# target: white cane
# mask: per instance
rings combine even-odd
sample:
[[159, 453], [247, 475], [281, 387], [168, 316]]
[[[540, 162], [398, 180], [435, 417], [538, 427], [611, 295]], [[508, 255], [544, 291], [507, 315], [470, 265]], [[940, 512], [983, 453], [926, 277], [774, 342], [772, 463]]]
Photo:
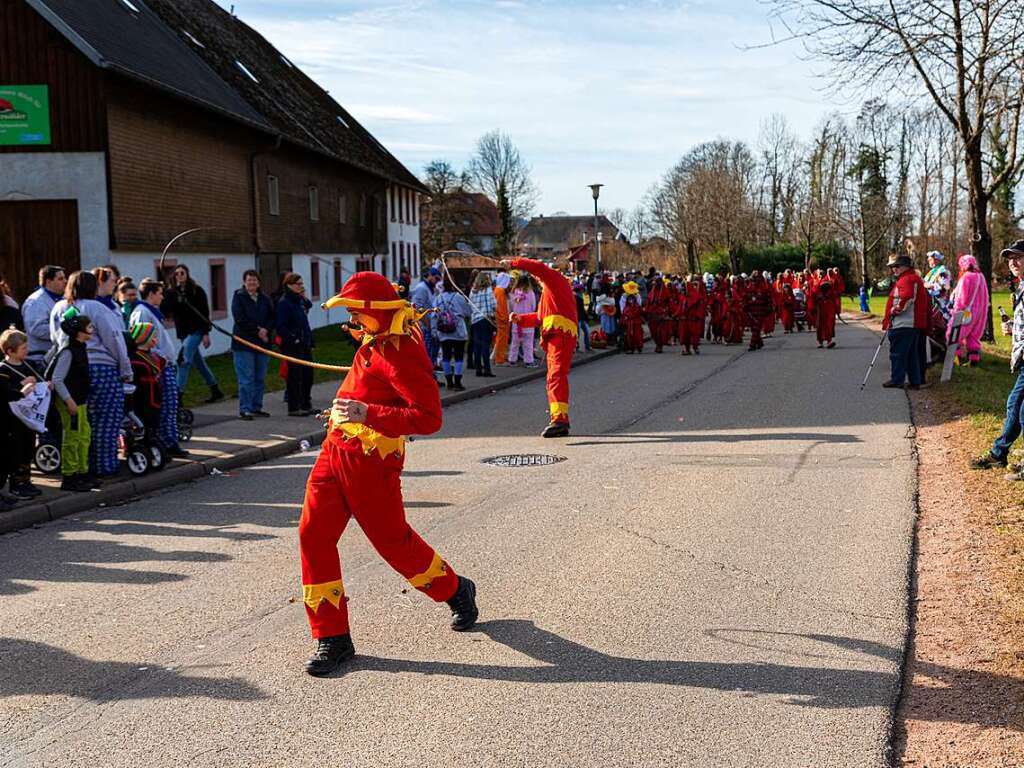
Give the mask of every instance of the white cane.
[[868, 381], [871, 372], [877, 360], [879, 354], [886, 338], [886, 334], [883, 332], [881, 339], [868, 368], [860, 389], [863, 391]]

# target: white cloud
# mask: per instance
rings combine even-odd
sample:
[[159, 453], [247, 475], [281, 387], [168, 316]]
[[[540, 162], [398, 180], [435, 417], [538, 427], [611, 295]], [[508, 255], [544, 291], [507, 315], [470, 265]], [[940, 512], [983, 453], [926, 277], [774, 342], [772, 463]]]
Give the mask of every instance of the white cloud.
[[763, 6], [753, 0], [636, 0], [630, 3], [569, 0], [390, 0], [234, 0], [243, 19], [260, 31], [328, 90], [416, 173], [434, 156], [464, 163], [480, 134], [498, 127], [511, 135], [530, 164], [542, 193], [541, 210], [586, 210], [589, 193], [585, 184], [603, 180], [602, 203], [629, 208], [691, 145], [723, 136], [754, 141], [762, 118], [782, 111], [796, 130], [806, 132], [831, 108], [795, 44], [763, 49], [746, 49], [772, 37]]

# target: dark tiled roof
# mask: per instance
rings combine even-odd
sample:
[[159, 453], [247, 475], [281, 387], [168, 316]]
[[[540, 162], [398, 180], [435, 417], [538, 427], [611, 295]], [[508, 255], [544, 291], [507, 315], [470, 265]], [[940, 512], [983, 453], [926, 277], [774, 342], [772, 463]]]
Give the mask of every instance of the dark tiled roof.
[[[519, 235], [519, 244], [537, 246], [548, 244], [555, 244], [566, 249], [579, 244], [580, 236], [587, 238], [593, 237], [594, 216], [540, 216], [532, 219]], [[598, 226], [604, 240], [611, 241], [622, 237], [621, 232], [602, 214], [598, 219]]]
[[282, 136], [289, 141], [426, 193], [420, 181], [326, 92], [285, 57], [259, 33], [209, 0], [129, 0], [140, 12], [134, 13], [121, 0], [26, 0], [99, 66], [112, 69], [205, 105], [228, 115]]
[[460, 234], [465, 235], [497, 237], [501, 232], [501, 226], [498, 208], [487, 196], [481, 193], [465, 193], [459, 203], [459, 209], [461, 217], [460, 225], [466, 227], [465, 231], [460, 229]]

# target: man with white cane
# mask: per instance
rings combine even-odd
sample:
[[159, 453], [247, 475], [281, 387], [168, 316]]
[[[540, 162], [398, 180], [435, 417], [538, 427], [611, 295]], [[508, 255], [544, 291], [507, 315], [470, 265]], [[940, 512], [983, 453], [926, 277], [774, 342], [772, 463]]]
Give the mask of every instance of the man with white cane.
[[[1020, 279], [1024, 271], [1024, 240], [1019, 240], [1001, 252], [1001, 256], [1007, 259], [1011, 273], [1019, 282], [1013, 296], [1013, 317], [1002, 322], [1003, 335], [1012, 336], [1011, 359], [1011, 371], [1018, 375], [1008, 397], [1006, 415], [1002, 432], [996, 439], [989, 453], [971, 461], [970, 466], [975, 469], [987, 469], [1007, 466], [1009, 453], [1012, 445], [1020, 435], [1024, 421], [1024, 299], [1024, 282]], [[1024, 480], [1024, 471], [1020, 466], [1006, 478], [1015, 481]]]

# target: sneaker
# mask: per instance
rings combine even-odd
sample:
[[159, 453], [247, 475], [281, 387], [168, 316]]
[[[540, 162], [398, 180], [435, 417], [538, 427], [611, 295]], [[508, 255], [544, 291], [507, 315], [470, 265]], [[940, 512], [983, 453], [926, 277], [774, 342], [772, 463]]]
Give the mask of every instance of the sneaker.
[[0, 498], [0, 512], [5, 512], [9, 511], [14, 508], [15, 504], [4, 499], [5, 498]]
[[309, 675], [319, 677], [326, 676], [337, 670], [343, 662], [351, 658], [355, 655], [354, 645], [349, 634], [320, 638], [319, 637], [317, 647], [313, 654], [305, 663], [305, 670]]
[[1004, 475], [1004, 480], [1011, 482], [1019, 482], [1024, 481], [1024, 472], [1018, 471], [1013, 471]]
[[206, 404], [210, 404], [218, 402], [224, 399], [225, 395], [220, 389], [218, 385], [213, 385], [211, 388], [211, 395], [204, 401]]
[[258, 410], [251, 413], [254, 416], [264, 418], [270, 418], [271, 414], [262, 410]]
[[883, 383], [882, 386], [884, 388], [898, 388], [900, 389], [904, 388], [904, 384], [898, 384], [890, 380]]
[[568, 422], [552, 422], [542, 431], [542, 437], [547, 438], [555, 438], [568, 437], [570, 433], [570, 426]]
[[60, 488], [61, 491], [72, 492], [89, 492], [92, 490], [89, 484], [83, 482], [81, 476], [75, 475], [63, 476]]
[[465, 577], [459, 576], [457, 592], [447, 602], [452, 612], [451, 628], [455, 631], [465, 631], [472, 628], [478, 619], [479, 613], [475, 600], [476, 591], [475, 582]]
[[27, 483], [17, 485], [12, 485], [8, 488], [11, 496], [17, 499], [34, 499], [43, 492], [38, 488]]
[[253, 421], [254, 417], [251, 413], [246, 412], [239, 415], [239, 419], [246, 421]]
[[969, 463], [970, 468], [977, 470], [985, 470], [995, 468], [1006, 468], [1008, 464], [1007, 458], [1000, 459], [989, 453], [988, 454], [972, 459]]
[[22, 499], [32, 499], [37, 497], [42, 494], [42, 490], [28, 482], [20, 484], [15, 484], [10, 486], [10, 493], [13, 495]]
[[0, 493], [0, 503], [4, 503], [9, 506], [13, 506], [23, 499], [16, 496], [1, 492]]

